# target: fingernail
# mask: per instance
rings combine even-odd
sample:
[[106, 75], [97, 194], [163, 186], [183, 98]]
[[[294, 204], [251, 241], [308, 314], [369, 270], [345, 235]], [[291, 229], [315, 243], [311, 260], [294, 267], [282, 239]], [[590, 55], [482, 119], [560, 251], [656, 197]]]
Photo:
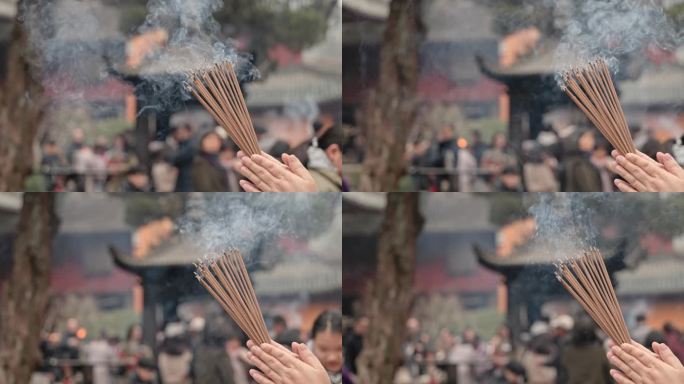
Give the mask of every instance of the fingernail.
[[616, 160], [619, 162], [623, 162], [627, 159], [623, 156], [621, 155], [619, 156], [618, 156]]
[[611, 352], [616, 353], [618, 352], [619, 348], [618, 346], [614, 346], [612, 347], [611, 348]]

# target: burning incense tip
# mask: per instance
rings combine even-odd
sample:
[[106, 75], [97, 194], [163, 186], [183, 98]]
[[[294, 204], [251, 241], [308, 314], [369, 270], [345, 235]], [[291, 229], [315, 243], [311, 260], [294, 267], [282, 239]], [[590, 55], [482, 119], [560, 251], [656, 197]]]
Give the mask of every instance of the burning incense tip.
[[232, 65], [228, 60], [214, 65], [200, 71], [189, 71], [186, 85], [194, 96], [212, 116], [226, 131], [241, 150], [250, 156], [261, 153], [251, 119], [240, 86], [239, 82]]
[[207, 290], [242, 330], [257, 344], [270, 343], [270, 338], [242, 256], [238, 250], [232, 249], [222, 254], [205, 255], [196, 262], [196, 270], [195, 274], [198, 280]]
[[622, 154], [632, 153], [636, 152], [621, 104], [618, 97], [606, 60], [602, 58], [596, 58], [582, 65], [570, 67], [561, 73], [562, 84], [561, 88], [582, 111], [608, 141]]
[[597, 248], [592, 247], [579, 256], [574, 256], [568, 260], [556, 265], [555, 275], [564, 288], [578, 301], [598, 326], [618, 344], [629, 343], [631, 339], [627, 328], [614, 290], [602, 256]]

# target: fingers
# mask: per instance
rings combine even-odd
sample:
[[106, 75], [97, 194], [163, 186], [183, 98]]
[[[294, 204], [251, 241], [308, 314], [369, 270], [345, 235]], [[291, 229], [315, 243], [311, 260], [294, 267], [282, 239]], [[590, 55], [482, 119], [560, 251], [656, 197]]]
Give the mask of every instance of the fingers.
[[286, 176], [288, 170], [283, 164], [271, 157], [267, 157], [259, 155], [255, 155], [250, 158], [255, 162], [255, 163], [264, 168], [272, 175], [276, 178], [282, 178]]
[[239, 183], [242, 188], [247, 192], [263, 192], [255, 186], [250, 182], [246, 180], [240, 180]]
[[[653, 166], [642, 158], [633, 154], [627, 154], [627, 156], [619, 156], [617, 160], [618, 164], [629, 172], [636, 179], [646, 185], [648, 185], [655, 175], [655, 171]], [[626, 179], [630, 184], [634, 185], [631, 180]]]
[[261, 347], [263, 351], [273, 357], [281, 363], [285, 367], [294, 367], [298, 362], [295, 356], [289, 351], [283, 347], [282, 348], [269, 344], [262, 344]]
[[271, 367], [258, 357], [252, 352], [248, 352], [247, 355], [248, 360], [260, 371], [259, 374], [272, 380], [276, 382], [280, 382], [280, 377], [276, 371], [271, 368]]
[[261, 373], [258, 371], [254, 369], [250, 369], [249, 372], [250, 375], [254, 380], [257, 384], [275, 384], [275, 382], [271, 380], [266, 377]]
[[[260, 360], [267, 365], [269, 369], [276, 372], [277, 375], [279, 375], [285, 371], [286, 366], [282, 364], [280, 360], [271, 354], [277, 351], [271, 345], [267, 344], [263, 344], [260, 346], [254, 346], [250, 351]], [[266, 371], [260, 368], [263, 373], [270, 378], [272, 378]]]
[[617, 160], [618, 164], [613, 167], [613, 171], [620, 176], [629, 184], [635, 189], [642, 192], [647, 191], [646, 184], [641, 181], [646, 179], [643, 172], [639, 172], [641, 176], [634, 175], [628, 168], [634, 169], [638, 169], [631, 164], [624, 156], [619, 156]]
[[274, 191], [275, 181], [275, 177], [272, 175], [264, 168], [246, 156], [241, 159], [243, 165], [240, 169], [240, 172], [246, 177], [259, 189], [265, 192]]
[[631, 356], [635, 357], [644, 367], [654, 367], [658, 362], [655, 356], [644, 348], [638, 348], [631, 344], [625, 344], [627, 343], [621, 345], [621, 348]]
[[311, 366], [318, 366], [323, 364], [316, 357], [309, 349], [305, 344], [297, 343], [292, 343], [293, 350], [299, 357], [302, 361]]
[[663, 166], [667, 171], [681, 178], [684, 178], [684, 170], [678, 163], [673, 156], [668, 153], [664, 153], [658, 152], [656, 156], [658, 160]]
[[673, 367], [681, 368], [682, 364], [679, 360], [670, 349], [667, 345], [660, 343], [653, 342], [652, 346], [654, 350], [658, 355], [662, 361], [669, 365]]
[[307, 170], [296, 156], [284, 154], [282, 156], [283, 161], [288, 167], [291, 171], [300, 177], [305, 178], [309, 176], [309, 172]]
[[610, 362], [614, 364], [617, 368], [629, 378], [637, 383], [641, 382], [640, 373], [644, 371], [646, 368], [638, 359], [632, 356], [619, 346], [612, 347], [609, 357]]
[[618, 384], [635, 384], [635, 382], [626, 377], [626, 376], [619, 371], [611, 368], [610, 373], [611, 375], [616, 382]]
[[623, 192], [638, 192], [637, 190], [632, 187], [627, 183], [625, 181], [618, 179], [614, 179], [614, 183], [619, 190]]

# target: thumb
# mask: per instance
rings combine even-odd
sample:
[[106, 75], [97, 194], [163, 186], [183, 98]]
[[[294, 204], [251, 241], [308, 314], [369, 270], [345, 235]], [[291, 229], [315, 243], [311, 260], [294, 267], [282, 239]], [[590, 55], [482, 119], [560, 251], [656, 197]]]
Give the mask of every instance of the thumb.
[[653, 342], [652, 347], [663, 361], [669, 365], [675, 367], [681, 367], [682, 365], [681, 363], [671, 350], [665, 344]]
[[[302, 361], [311, 366], [317, 366], [321, 365], [320, 361], [316, 357], [304, 344], [298, 343], [296, 349], [294, 348], [293, 349], [297, 354]], [[293, 345], [294, 346], [294, 342]]]
[[673, 156], [668, 153], [661, 154], [656, 155], [660, 161], [663, 165], [666, 170], [671, 173], [677, 176], [682, 177], [684, 176], [684, 171], [674, 158]]
[[308, 177], [309, 173], [308, 171], [296, 156], [285, 154], [283, 154], [283, 162], [287, 165], [290, 170], [298, 176], [304, 178]]

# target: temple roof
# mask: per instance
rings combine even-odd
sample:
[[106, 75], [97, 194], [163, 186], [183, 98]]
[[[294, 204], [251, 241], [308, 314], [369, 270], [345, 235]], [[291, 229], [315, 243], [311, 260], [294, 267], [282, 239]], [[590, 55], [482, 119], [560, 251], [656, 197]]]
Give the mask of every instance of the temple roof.
[[680, 295], [684, 292], [684, 258], [673, 256], [654, 256], [646, 259], [633, 269], [626, 269], [619, 272], [616, 275], [618, 281], [617, 294], [622, 296], [639, 295], [637, 296], [650, 295], [675, 294]]
[[321, 70], [305, 64], [298, 64], [273, 71], [265, 80], [246, 84], [247, 97], [246, 102], [249, 107], [258, 107], [281, 106], [295, 100], [311, 100], [317, 103], [322, 103], [340, 100], [342, 96], [342, 87], [340, 74], [333, 71]]
[[621, 102], [624, 107], [630, 107], [681, 104], [684, 103], [684, 89], [681, 84], [684, 84], [684, 65], [664, 65], [658, 68], [650, 67], [643, 71], [640, 77], [634, 80], [624, 81], [620, 83], [621, 94], [620, 96]]
[[[498, 271], [502, 271], [525, 268], [533, 266], [551, 266], [555, 263], [560, 261], [562, 257], [568, 257], [576, 255], [581, 252], [580, 248], [561, 253], [551, 242], [544, 244], [536, 241], [532, 241], [517, 249], [514, 253], [507, 257], [501, 257], [496, 255], [493, 251], [485, 250], [478, 246], [474, 247], [479, 262], [488, 268]], [[599, 248], [606, 261], [617, 259], [623, 259], [626, 255], [624, 243], [616, 244], [615, 243], [602, 245]]]

